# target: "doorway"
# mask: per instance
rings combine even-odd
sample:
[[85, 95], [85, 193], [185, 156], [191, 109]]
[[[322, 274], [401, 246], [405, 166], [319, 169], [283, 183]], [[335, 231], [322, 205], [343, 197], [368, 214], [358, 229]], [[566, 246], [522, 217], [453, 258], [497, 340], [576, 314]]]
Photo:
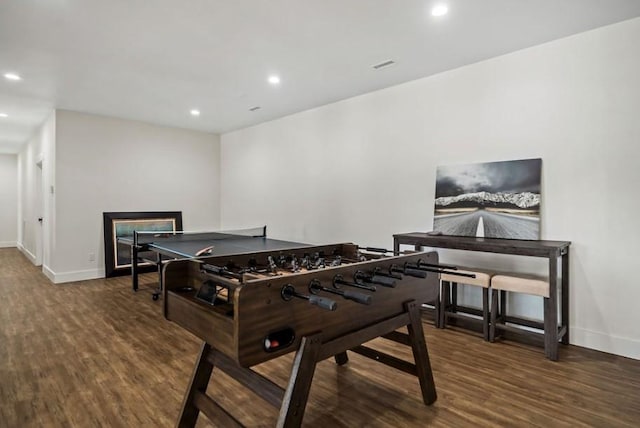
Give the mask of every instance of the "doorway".
[[44, 202], [43, 200], [45, 193], [43, 189], [43, 158], [41, 157], [36, 163], [34, 189], [34, 219], [31, 220], [34, 222], [35, 244], [35, 248], [36, 252], [35, 257], [35, 265], [40, 267], [43, 263], [43, 214]]

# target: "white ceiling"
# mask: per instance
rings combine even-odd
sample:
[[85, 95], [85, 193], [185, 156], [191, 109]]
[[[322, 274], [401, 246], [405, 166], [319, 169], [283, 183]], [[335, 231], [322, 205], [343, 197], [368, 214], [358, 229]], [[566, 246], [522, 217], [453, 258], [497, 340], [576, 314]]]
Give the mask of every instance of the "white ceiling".
[[[217, 133], [222, 133], [496, 56], [597, 27], [640, 16], [640, 1], [632, 0], [352, 0], [0, 0], [0, 75], [13, 70], [24, 78], [18, 83], [0, 78], [0, 111], [10, 116], [0, 120], [0, 152], [16, 152], [54, 107]], [[447, 3], [450, 11], [446, 17], [434, 18], [429, 12], [434, 3]], [[276, 88], [265, 81], [271, 73], [278, 74], [283, 81]], [[375, 71], [371, 66], [392, 59], [397, 65]], [[201, 109], [201, 117], [191, 117], [189, 109]], [[260, 105], [258, 112], [248, 109]]]

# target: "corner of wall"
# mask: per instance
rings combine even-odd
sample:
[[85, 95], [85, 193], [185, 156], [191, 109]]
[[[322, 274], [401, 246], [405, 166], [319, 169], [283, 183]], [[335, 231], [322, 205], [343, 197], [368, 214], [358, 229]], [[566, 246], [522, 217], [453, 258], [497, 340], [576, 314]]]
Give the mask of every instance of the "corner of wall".
[[24, 254], [34, 265], [36, 261], [36, 258], [34, 254], [30, 252], [27, 248], [24, 247], [22, 243], [18, 242], [17, 245], [18, 250]]

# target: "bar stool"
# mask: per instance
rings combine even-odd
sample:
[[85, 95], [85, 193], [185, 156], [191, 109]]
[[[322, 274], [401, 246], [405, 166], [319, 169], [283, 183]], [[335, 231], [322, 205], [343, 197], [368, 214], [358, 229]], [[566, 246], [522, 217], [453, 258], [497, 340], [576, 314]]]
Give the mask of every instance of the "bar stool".
[[489, 339], [492, 343], [496, 337], [496, 330], [513, 332], [518, 334], [539, 337], [544, 337], [545, 347], [545, 353], [549, 356], [547, 347], [551, 338], [546, 338], [543, 333], [536, 332], [509, 325], [507, 323], [533, 328], [545, 331], [549, 331], [546, 326], [547, 320], [546, 315], [542, 322], [513, 316], [509, 316], [506, 312], [506, 304], [507, 292], [514, 292], [543, 297], [546, 309], [550, 293], [550, 288], [548, 279], [544, 277], [534, 275], [514, 274], [494, 275], [491, 280], [492, 296]]
[[435, 327], [440, 329], [440, 318], [441, 320], [440, 311], [440, 297], [438, 294], [438, 299], [434, 301], [430, 302], [423, 303], [420, 308], [422, 316], [426, 315], [428, 316], [424, 318], [432, 319]]
[[[449, 273], [445, 273], [441, 274], [441, 284], [442, 288], [440, 301], [441, 307], [439, 311], [440, 319], [440, 328], [445, 328], [449, 318], [464, 319], [469, 322], [476, 324], [481, 324], [484, 339], [489, 341], [489, 289], [493, 273], [487, 270], [469, 267], [459, 267], [455, 272], [467, 274], [474, 274], [475, 278], [460, 276]], [[457, 284], [466, 285], [477, 286], [482, 288], [482, 309], [458, 305], [457, 298]], [[469, 315], [481, 316], [482, 319], [475, 318]]]

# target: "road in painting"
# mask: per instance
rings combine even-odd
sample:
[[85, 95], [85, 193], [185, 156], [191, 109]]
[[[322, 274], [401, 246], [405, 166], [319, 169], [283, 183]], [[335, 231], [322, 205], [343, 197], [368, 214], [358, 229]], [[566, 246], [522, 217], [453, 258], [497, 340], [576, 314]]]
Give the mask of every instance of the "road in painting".
[[539, 221], [537, 218], [529, 218], [520, 216], [481, 210], [477, 210], [472, 212], [440, 216], [434, 219], [434, 230], [441, 231], [444, 235], [465, 236], [476, 236], [496, 238], [503, 238], [508, 235], [510, 239], [520, 239], [533, 240], [538, 239]]

